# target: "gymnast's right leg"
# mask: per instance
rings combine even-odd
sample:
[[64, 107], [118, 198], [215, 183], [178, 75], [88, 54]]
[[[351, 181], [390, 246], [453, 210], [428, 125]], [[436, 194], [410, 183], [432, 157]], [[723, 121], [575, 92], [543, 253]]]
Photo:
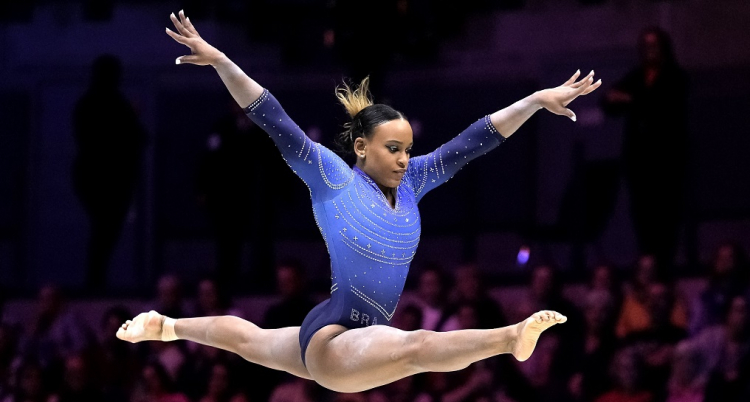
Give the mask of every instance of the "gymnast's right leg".
[[[183, 318], [175, 320], [174, 331], [178, 338], [222, 349], [239, 355], [249, 361], [272, 369], [284, 371], [305, 379], [312, 379], [302, 361], [299, 340], [299, 327], [290, 327], [275, 329], [263, 329], [250, 322], [235, 316], [215, 316], [211, 317]], [[134, 343], [144, 341], [161, 341], [164, 321], [166, 317], [153, 310], [147, 313], [142, 313], [123, 324], [116, 334], [119, 339]]]

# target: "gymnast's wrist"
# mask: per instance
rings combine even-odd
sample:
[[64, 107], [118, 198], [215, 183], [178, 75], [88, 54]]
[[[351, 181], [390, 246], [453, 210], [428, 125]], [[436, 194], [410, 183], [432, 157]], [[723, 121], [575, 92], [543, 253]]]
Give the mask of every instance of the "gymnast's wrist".
[[162, 323], [161, 340], [165, 342], [173, 341], [179, 339], [175, 332], [175, 326], [176, 320], [170, 317], [164, 316]]

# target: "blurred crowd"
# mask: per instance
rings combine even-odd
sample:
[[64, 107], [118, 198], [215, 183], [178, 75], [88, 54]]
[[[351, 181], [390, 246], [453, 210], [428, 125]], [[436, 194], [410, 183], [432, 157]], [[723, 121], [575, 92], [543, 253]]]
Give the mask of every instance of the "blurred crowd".
[[[672, 277], [651, 254], [640, 255], [629, 268], [603, 264], [591, 267], [586, 283], [565, 283], [557, 266], [542, 264], [531, 267], [526, 285], [511, 291], [512, 297], [498, 297], [499, 284], [491, 284], [478, 266], [468, 263], [453, 268], [430, 262], [413, 268], [413, 278], [391, 325], [406, 330], [450, 331], [471, 328], [490, 328], [514, 324], [538, 310], [553, 309], [567, 314], [568, 322], [544, 333], [531, 358], [521, 364], [508, 355], [496, 356], [455, 372], [419, 374], [360, 394], [338, 394], [309, 381], [243, 361], [238, 355], [187, 341], [128, 343], [115, 338], [116, 331], [124, 321], [141, 312], [121, 302], [104, 298], [95, 301], [107, 304], [101, 317], [89, 317], [72, 307], [63, 289], [51, 284], [39, 288], [34, 314], [15, 322], [6, 310], [0, 330], [0, 402], [53, 401], [193, 402], [322, 401], [441, 401], [688, 402], [736, 402], [750, 400], [750, 356], [748, 263], [745, 250], [730, 241], [718, 246], [700, 281], [699, 291], [684, 291], [679, 278]], [[263, 316], [259, 326], [273, 328], [299, 325], [309, 310], [324, 296], [309, 289], [305, 266], [295, 260], [279, 262], [275, 268], [277, 292], [271, 303], [251, 312], [241, 308], [232, 292], [223, 288], [220, 282], [208, 277], [188, 286], [178, 275], [163, 275], [155, 286], [153, 299], [138, 307], [176, 317], [216, 315]], [[575, 294], [567, 290], [578, 284]]]

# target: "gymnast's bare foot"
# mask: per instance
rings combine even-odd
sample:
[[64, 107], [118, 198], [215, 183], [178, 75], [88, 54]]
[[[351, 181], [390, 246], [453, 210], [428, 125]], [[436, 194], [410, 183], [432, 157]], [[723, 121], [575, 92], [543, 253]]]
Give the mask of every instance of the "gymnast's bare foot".
[[567, 321], [567, 317], [554, 311], [539, 311], [520, 323], [516, 324], [517, 328], [517, 338], [513, 346], [512, 355], [519, 361], [524, 361], [528, 359], [534, 350], [538, 339], [542, 332], [554, 325], [563, 323]]
[[163, 322], [166, 317], [153, 310], [146, 313], [141, 313], [132, 320], [127, 320], [118, 330], [116, 335], [119, 339], [133, 343], [152, 340], [161, 340]]

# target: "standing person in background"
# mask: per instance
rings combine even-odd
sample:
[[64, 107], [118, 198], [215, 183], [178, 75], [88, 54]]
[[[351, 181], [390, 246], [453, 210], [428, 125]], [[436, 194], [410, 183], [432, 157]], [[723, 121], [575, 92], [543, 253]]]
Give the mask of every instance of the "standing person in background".
[[[216, 256], [214, 272], [221, 287], [231, 292], [238, 291], [239, 284], [247, 281], [241, 281], [241, 268], [243, 246], [247, 240], [252, 240], [252, 281], [257, 291], [273, 286], [268, 267], [273, 266], [273, 228], [276, 206], [269, 197], [258, 196], [248, 184], [252, 182], [264, 182], [263, 186], [272, 185], [280, 176], [274, 172], [285, 171], [284, 166], [272, 152], [277, 152], [273, 143], [259, 127], [246, 117], [242, 109], [231, 99], [226, 105], [226, 111], [214, 124], [213, 129], [206, 141], [206, 149], [197, 167], [196, 186], [198, 206], [205, 210], [210, 221]], [[247, 158], [248, 154], [257, 154], [258, 158]]]
[[108, 268], [115, 248], [121, 234], [126, 215], [131, 206], [140, 175], [142, 158], [147, 142], [147, 134], [133, 106], [120, 89], [122, 70], [120, 59], [112, 55], [103, 55], [94, 60], [89, 88], [76, 104], [73, 116], [73, 127], [77, 150], [72, 170], [72, 176], [74, 189], [89, 218], [90, 228], [87, 255], [86, 286], [89, 291], [101, 293], [106, 285]]
[[630, 213], [640, 254], [655, 254], [660, 265], [667, 269], [672, 269], [679, 238], [679, 231], [683, 215], [685, 184], [688, 154], [688, 76], [675, 57], [670, 36], [661, 28], [651, 27], [642, 31], [638, 40], [640, 63], [630, 71], [605, 94], [602, 107], [606, 113], [612, 115], [625, 114], [623, 154], [624, 172], [630, 200]]

